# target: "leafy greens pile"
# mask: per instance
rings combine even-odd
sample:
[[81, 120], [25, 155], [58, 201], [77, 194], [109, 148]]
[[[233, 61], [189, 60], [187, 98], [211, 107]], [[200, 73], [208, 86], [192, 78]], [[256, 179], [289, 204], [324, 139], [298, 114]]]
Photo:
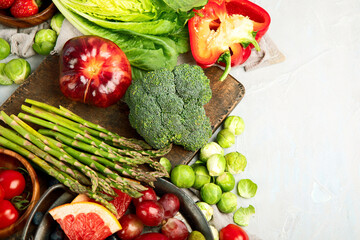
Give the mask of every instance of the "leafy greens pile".
[[189, 51], [188, 32], [184, 27], [189, 19], [193, 16], [193, 8], [200, 7], [206, 4], [208, 0], [185, 0], [183, 1], [171, 0], [65, 0], [52, 0], [62, 14], [66, 17], [68, 21], [82, 33], [86, 35], [95, 35], [106, 38], [114, 42], [123, 50], [131, 64], [134, 78], [141, 78], [143, 73], [162, 68], [173, 69], [176, 65], [179, 54]]

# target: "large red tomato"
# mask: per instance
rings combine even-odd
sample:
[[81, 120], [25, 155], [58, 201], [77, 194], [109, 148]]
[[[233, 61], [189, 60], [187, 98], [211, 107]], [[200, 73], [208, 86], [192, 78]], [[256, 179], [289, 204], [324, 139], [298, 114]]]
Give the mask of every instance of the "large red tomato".
[[5, 170], [0, 173], [0, 183], [4, 190], [4, 198], [9, 200], [16, 196], [20, 195], [24, 190], [25, 188], [25, 179], [23, 175], [19, 172], [14, 170]]
[[220, 230], [219, 237], [220, 240], [249, 240], [249, 238], [246, 232], [240, 227], [234, 224], [228, 224], [227, 226]]
[[82, 36], [71, 39], [65, 43], [60, 58], [60, 88], [64, 95], [73, 100], [82, 102], [101, 107], [107, 107], [114, 104], [122, 98], [131, 83], [131, 70], [129, 62], [125, 54], [116, 44], [109, 40], [96, 36]]

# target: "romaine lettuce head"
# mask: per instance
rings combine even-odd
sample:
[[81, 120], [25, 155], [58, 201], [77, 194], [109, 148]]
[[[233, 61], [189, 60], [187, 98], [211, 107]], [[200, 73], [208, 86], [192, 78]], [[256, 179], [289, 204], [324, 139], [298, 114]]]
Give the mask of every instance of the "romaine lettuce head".
[[108, 19], [122, 21], [147, 21], [151, 20], [156, 19], [159, 13], [159, 8], [157, 5], [158, 1], [146, 0], [61, 0], [61, 2], [69, 8], [76, 9], [84, 13], [97, 17], [101, 19]]

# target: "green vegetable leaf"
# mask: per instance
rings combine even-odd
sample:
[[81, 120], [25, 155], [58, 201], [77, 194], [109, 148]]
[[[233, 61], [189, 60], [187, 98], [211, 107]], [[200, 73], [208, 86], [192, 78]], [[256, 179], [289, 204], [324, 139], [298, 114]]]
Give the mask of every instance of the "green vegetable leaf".
[[251, 205], [250, 205], [246, 208], [240, 207], [234, 214], [233, 219], [235, 223], [241, 226], [248, 226], [250, 218], [254, 213], [255, 215], [255, 208]]
[[0, 63], [0, 85], [9, 85], [13, 84], [13, 81], [7, 77], [4, 71], [4, 68], [6, 64], [4, 63]]
[[156, 1], [148, 0], [100, 0], [102, 1], [94, 0], [88, 0], [84, 1], [80, 0], [61, 0], [62, 4], [67, 7], [71, 7], [73, 9], [78, 9], [78, 10], [93, 16], [104, 19], [108, 19], [122, 21], [147, 21], [155, 19], [158, 15], [160, 10], [159, 6], [155, 5]]
[[188, 11], [194, 8], [202, 7], [203, 6], [207, 4], [208, 0], [184, 0], [180, 1], [176, 0], [163, 0], [168, 6], [177, 11]]
[[241, 197], [246, 198], [251, 198], [255, 196], [257, 191], [257, 184], [256, 184], [249, 179], [243, 179], [239, 181], [237, 187], [238, 193]]
[[104, 0], [100, 1], [88, 0], [85, 2], [78, 0], [61, 0], [61, 3], [68, 9], [86, 19], [102, 27], [115, 30], [129, 30], [144, 34], [157, 35], [165, 35], [175, 33], [184, 27], [188, 19], [195, 15], [191, 12], [185, 12], [177, 11], [164, 4], [164, 2], [160, 0], [153, 0], [121, 1], [121, 3], [117, 0]]

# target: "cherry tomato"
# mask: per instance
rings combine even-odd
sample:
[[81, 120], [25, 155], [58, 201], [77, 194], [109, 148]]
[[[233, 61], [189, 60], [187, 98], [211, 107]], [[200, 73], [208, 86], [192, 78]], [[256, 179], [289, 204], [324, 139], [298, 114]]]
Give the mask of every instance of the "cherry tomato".
[[18, 212], [10, 201], [6, 200], [2, 200], [0, 203], [0, 229], [6, 228], [14, 223], [15, 223], [19, 216], [19, 214]]
[[4, 199], [5, 193], [4, 189], [0, 184], [0, 202]]
[[230, 224], [220, 230], [219, 236], [220, 240], [249, 240], [249, 238], [246, 232], [240, 227], [234, 224]]
[[0, 184], [1, 184], [5, 191], [5, 196], [4, 198], [9, 200], [14, 197], [19, 195], [24, 191], [25, 187], [25, 179], [23, 175], [19, 172], [14, 170], [5, 170], [0, 173]]

